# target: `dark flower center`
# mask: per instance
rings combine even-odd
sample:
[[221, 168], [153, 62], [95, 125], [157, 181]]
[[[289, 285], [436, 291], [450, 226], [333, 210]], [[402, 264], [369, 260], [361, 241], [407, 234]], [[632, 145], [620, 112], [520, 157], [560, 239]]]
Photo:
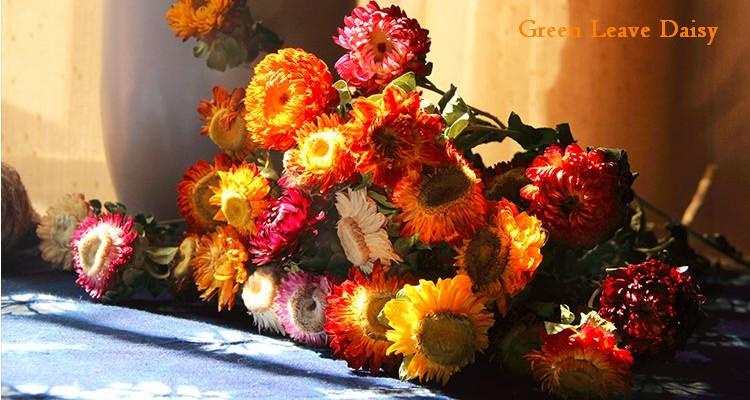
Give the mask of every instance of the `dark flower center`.
[[470, 361], [475, 349], [474, 345], [475, 339], [474, 328], [470, 320], [466, 317], [458, 314], [439, 313], [427, 316], [422, 321], [417, 336], [418, 343], [423, 354], [432, 362], [446, 366], [457, 366], [464, 365]]
[[470, 241], [465, 254], [465, 261], [469, 276], [471, 277], [475, 287], [480, 289], [486, 287], [500, 278], [506, 268], [510, 249], [510, 243], [506, 240], [502, 240], [494, 233], [486, 228], [481, 228], [477, 233], [474, 239]]
[[428, 207], [436, 207], [447, 204], [460, 198], [467, 192], [471, 185], [471, 182], [464, 172], [457, 166], [451, 166], [437, 169], [433, 174], [425, 177], [419, 189], [419, 199], [420, 203]]
[[571, 195], [565, 198], [564, 198], [561, 204], [561, 207], [564, 212], [569, 214], [579, 208], [582, 203], [577, 196]]
[[391, 162], [395, 160], [396, 158], [399, 147], [398, 133], [388, 126], [376, 129], [373, 133], [372, 140], [375, 145], [375, 148], [380, 156], [387, 161]]
[[323, 326], [325, 322], [325, 315], [323, 309], [324, 305], [319, 304], [315, 288], [310, 287], [296, 291], [290, 301], [293, 309], [292, 316], [294, 322], [301, 331], [309, 333], [315, 333], [323, 331]]

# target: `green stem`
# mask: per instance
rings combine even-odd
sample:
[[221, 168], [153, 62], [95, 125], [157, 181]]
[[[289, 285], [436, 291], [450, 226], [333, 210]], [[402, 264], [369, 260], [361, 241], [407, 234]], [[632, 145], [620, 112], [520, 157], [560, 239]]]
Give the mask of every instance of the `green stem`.
[[645, 208], [650, 210], [668, 222], [672, 225], [680, 225], [692, 236], [722, 254], [730, 258], [734, 261], [746, 267], [750, 267], [750, 261], [737, 256], [728, 252], [721, 248], [715, 243], [704, 235], [691, 228], [676, 221], [668, 214], [651, 203], [642, 197], [636, 194], [635, 197], [638, 203]]
[[[489, 119], [495, 123], [499, 127], [503, 129], [508, 129], [501, 120], [492, 114], [472, 106], [468, 105], [470, 109], [474, 114], [483, 116]], [[446, 92], [440, 89], [433, 83], [427, 78], [423, 78], [423, 82], [421, 85], [423, 88], [434, 92], [442, 96], [445, 95]]]

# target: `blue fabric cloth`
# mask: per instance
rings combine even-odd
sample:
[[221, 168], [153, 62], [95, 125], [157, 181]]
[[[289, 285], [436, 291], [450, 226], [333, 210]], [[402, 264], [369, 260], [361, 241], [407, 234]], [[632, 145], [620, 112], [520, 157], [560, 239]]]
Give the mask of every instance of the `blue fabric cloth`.
[[[344, 361], [332, 359], [329, 351], [302, 347], [288, 340], [253, 334], [249, 318], [238, 311], [225, 315], [216, 315], [214, 305], [199, 305], [166, 299], [135, 300], [121, 307], [91, 303], [84, 292], [77, 287], [71, 274], [46, 270], [38, 261], [23, 261], [31, 265], [22, 273], [9, 273], [4, 265], [2, 284], [2, 397], [69, 398], [186, 398], [215, 399], [238, 398], [438, 398], [487, 396], [509, 398], [545, 398], [533, 385], [504, 376], [490, 364], [475, 364], [453, 378], [446, 388], [426, 387], [386, 377], [374, 377], [348, 369]], [[750, 389], [750, 313], [750, 280], [746, 277], [729, 280], [715, 280], [707, 285], [709, 314], [700, 331], [674, 361], [638, 366], [634, 396], [640, 398], [745, 398]]]

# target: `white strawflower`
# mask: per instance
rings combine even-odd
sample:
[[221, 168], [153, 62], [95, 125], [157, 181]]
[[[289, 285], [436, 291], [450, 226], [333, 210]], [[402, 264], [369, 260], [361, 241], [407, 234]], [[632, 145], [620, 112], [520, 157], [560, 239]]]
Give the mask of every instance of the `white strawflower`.
[[367, 274], [371, 273], [374, 260], [379, 260], [385, 267], [394, 262], [400, 262], [401, 258], [394, 250], [387, 233], [384, 228], [388, 220], [383, 214], [378, 212], [374, 201], [368, 198], [366, 189], [360, 189], [353, 191], [349, 187], [346, 192], [340, 192], [336, 194], [336, 207], [341, 218], [337, 224], [337, 233], [342, 247], [349, 261]]
[[72, 270], [72, 251], [70, 245], [73, 233], [80, 222], [92, 213], [87, 202], [82, 194], [74, 193], [64, 196], [48, 209], [42, 218], [36, 232], [41, 241], [39, 247], [43, 259], [64, 270]]
[[241, 297], [248, 312], [254, 319], [259, 331], [270, 331], [284, 335], [285, 331], [283, 326], [277, 316], [276, 311], [278, 305], [275, 301], [278, 291], [280, 280], [279, 273], [274, 270], [273, 267], [259, 267], [250, 275], [244, 285], [241, 293]]

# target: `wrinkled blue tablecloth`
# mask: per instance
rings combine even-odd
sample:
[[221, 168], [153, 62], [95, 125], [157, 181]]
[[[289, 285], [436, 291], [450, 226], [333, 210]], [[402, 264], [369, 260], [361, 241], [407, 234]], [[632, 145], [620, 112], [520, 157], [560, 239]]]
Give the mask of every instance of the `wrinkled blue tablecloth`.
[[[375, 377], [349, 370], [344, 361], [332, 359], [328, 351], [303, 347], [284, 339], [254, 334], [250, 319], [237, 310], [227, 315], [215, 315], [213, 305], [176, 302], [165, 298], [135, 300], [122, 306], [103, 305], [90, 302], [84, 292], [74, 284], [74, 275], [49, 270], [39, 260], [2, 260], [2, 398], [179, 398], [202, 399], [255, 398], [466, 398], [544, 398], [543, 394], [529, 384], [501, 376], [493, 366], [478, 363], [457, 374], [445, 388], [421, 386], [387, 377]], [[736, 278], [713, 278], [703, 284], [708, 298], [707, 315], [700, 330], [673, 362], [638, 366], [633, 398], [750, 398], [750, 276]], [[21, 272], [17, 263], [25, 264]]]

